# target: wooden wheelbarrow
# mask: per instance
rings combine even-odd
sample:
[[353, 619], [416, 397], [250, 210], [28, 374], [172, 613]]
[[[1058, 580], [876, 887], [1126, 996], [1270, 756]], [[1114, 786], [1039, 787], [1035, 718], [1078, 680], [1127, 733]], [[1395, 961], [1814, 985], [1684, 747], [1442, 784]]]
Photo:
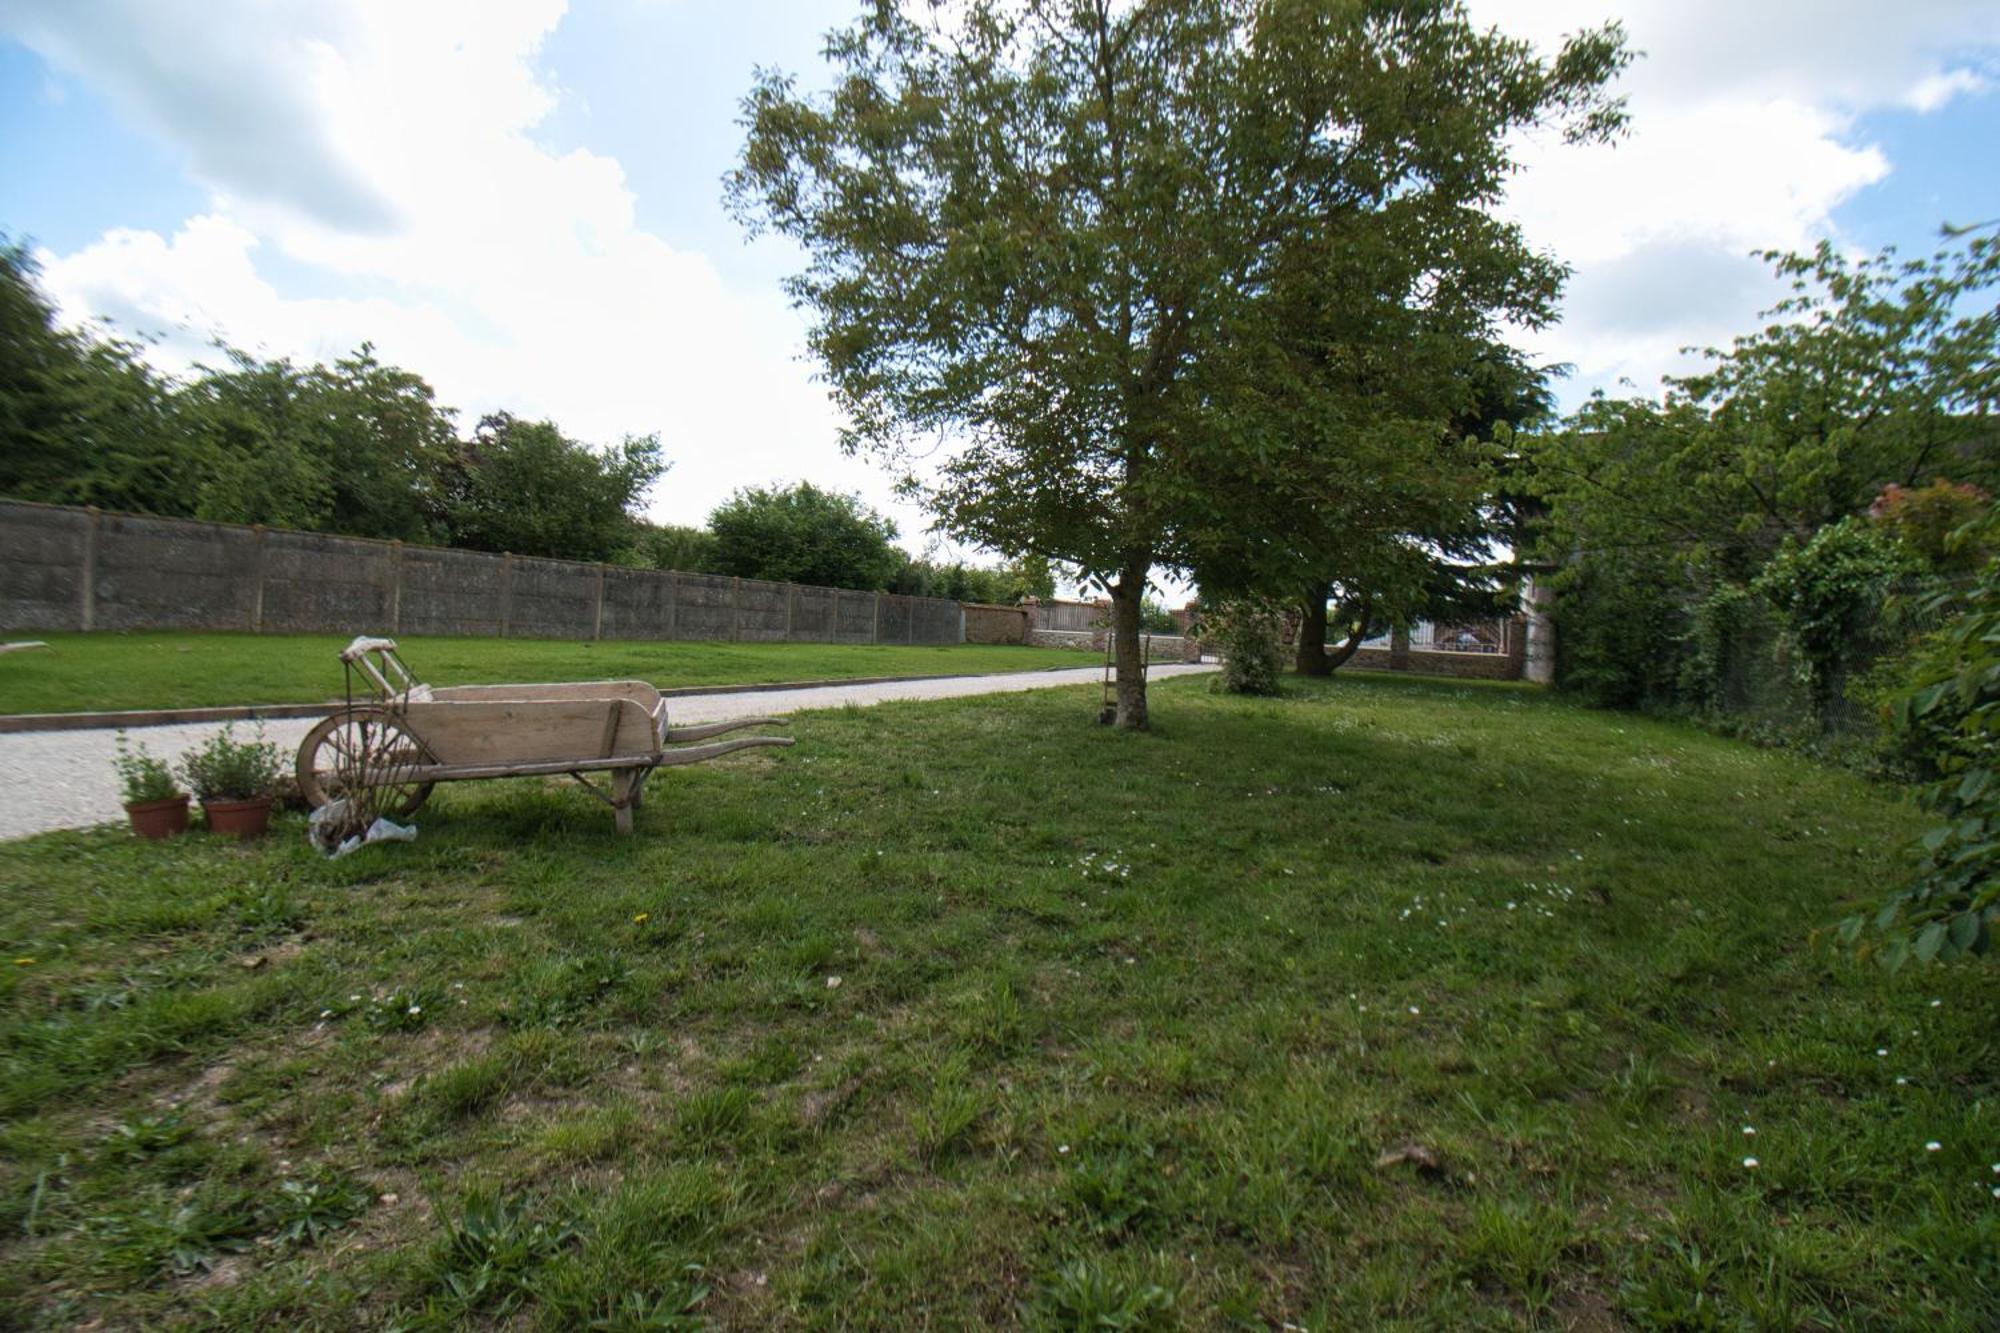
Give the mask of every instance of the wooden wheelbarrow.
[[[438, 782], [567, 774], [612, 808], [618, 833], [629, 833], [645, 780], [656, 768], [697, 763], [746, 748], [793, 745], [789, 737], [752, 736], [698, 745], [683, 745], [778, 720], [760, 717], [678, 728], [669, 725], [665, 703], [655, 686], [639, 681], [440, 687], [419, 683], [400, 658], [394, 640], [357, 636], [339, 655], [347, 675], [347, 703], [310, 730], [298, 750], [296, 776], [301, 796], [316, 809], [353, 788], [367, 787], [373, 812], [396, 820], [417, 812]], [[609, 775], [608, 792], [589, 778], [595, 772]], [[357, 675], [365, 684], [357, 701], [355, 685]]]

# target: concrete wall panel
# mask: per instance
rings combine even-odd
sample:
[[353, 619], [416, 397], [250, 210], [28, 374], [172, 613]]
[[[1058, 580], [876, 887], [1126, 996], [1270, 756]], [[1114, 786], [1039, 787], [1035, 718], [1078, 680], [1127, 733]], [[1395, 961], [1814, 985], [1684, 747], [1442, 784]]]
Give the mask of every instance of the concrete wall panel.
[[495, 637], [501, 633], [506, 610], [501, 556], [428, 547], [406, 547], [402, 555], [399, 633]]
[[263, 588], [259, 625], [264, 632], [304, 632], [327, 631], [382, 635], [394, 633], [397, 545], [319, 534], [268, 529], [263, 538]]
[[789, 585], [748, 579], [743, 579], [736, 590], [738, 609], [738, 637], [744, 641], [767, 642], [782, 642], [788, 639]]
[[512, 558], [508, 629], [510, 636], [591, 639], [596, 631], [597, 592], [602, 568], [595, 564], [517, 557]]
[[605, 599], [601, 637], [608, 639], [665, 639], [674, 637], [674, 574], [664, 571], [630, 569], [613, 566], [607, 569], [605, 577]]
[[251, 631], [257, 586], [256, 535], [250, 528], [107, 514], [99, 520], [95, 573], [96, 602], [94, 628], [110, 630], [182, 629]]
[[0, 630], [81, 630], [86, 546], [91, 516], [83, 510], [0, 503]]
[[677, 617], [674, 637], [681, 639], [708, 640], [732, 640], [735, 636], [735, 612], [732, 593], [732, 580], [726, 577], [682, 573], [679, 578]]

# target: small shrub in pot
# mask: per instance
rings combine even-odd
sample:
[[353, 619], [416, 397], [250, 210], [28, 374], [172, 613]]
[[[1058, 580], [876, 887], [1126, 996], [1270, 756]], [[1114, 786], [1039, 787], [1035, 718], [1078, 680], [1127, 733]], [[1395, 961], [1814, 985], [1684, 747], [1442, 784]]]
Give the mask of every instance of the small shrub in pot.
[[237, 741], [232, 726], [225, 726], [200, 746], [183, 754], [180, 765], [181, 775], [202, 805], [210, 831], [229, 833], [245, 840], [264, 832], [283, 766], [278, 747], [264, 739], [261, 727], [252, 741]]
[[179, 786], [168, 763], [150, 754], [143, 744], [133, 746], [124, 731], [117, 734], [117, 753], [113, 762], [120, 781], [123, 803], [135, 834], [149, 839], [160, 840], [183, 832], [187, 827], [189, 797]]

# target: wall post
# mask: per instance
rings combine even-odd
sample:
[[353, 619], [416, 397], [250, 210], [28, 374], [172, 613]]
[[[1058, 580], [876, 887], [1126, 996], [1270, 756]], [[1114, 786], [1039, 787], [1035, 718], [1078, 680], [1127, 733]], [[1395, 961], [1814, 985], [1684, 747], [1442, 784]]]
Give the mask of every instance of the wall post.
[[400, 633], [401, 578], [403, 569], [403, 540], [392, 539], [391, 546], [389, 587], [388, 592], [390, 634], [395, 635]]
[[79, 615], [80, 629], [87, 632], [94, 629], [96, 597], [98, 543], [101, 514], [95, 505], [87, 508], [87, 519], [84, 542], [82, 576], [79, 594]]
[[507, 637], [510, 629], [512, 604], [513, 564], [514, 558], [511, 552], [504, 552], [503, 556], [500, 637]]
[[731, 608], [732, 612], [731, 641], [741, 641], [741, 576], [733, 576], [731, 582]]
[[592, 636], [593, 640], [600, 640], [602, 636], [602, 627], [604, 608], [607, 568], [605, 562], [599, 562], [597, 567], [595, 593], [595, 610]]
[[250, 616], [250, 630], [254, 633], [261, 633], [263, 629], [263, 614], [265, 590], [265, 527], [260, 523], [252, 526], [254, 553], [254, 579], [253, 598]]
[[670, 639], [677, 638], [678, 607], [680, 598], [680, 583], [678, 571], [669, 571], [670, 599], [666, 629], [666, 637]]
[[882, 594], [879, 590], [873, 594], [873, 620], [870, 643], [880, 644], [880, 629]]
[[1524, 593], [1526, 617], [1523, 635], [1522, 678], [1535, 683], [1550, 684], [1554, 682], [1556, 661], [1554, 624], [1549, 615], [1553, 595], [1540, 577], [1529, 576]]
[[794, 622], [794, 606], [796, 598], [796, 585], [787, 582], [785, 586], [785, 642], [792, 642]]

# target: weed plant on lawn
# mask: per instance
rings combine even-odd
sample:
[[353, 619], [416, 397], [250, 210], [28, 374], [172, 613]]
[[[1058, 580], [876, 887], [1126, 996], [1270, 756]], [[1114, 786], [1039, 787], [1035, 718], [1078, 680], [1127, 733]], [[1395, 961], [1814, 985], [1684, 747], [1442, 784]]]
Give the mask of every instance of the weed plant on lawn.
[[[438, 685], [637, 678], [662, 688], [882, 676], [999, 672], [1095, 665], [1090, 653], [1003, 645], [912, 646], [407, 637], [399, 640], [403, 654], [421, 678]], [[343, 679], [337, 655], [349, 636], [150, 632], [47, 635], [48, 649], [0, 654], [0, 714], [320, 702], [339, 696]]]
[[1981, 966], [1886, 975], [1810, 938], [1903, 871], [1914, 814], [1851, 776], [1670, 725], [1571, 708], [1524, 689], [1361, 677], [1297, 686], [1272, 702], [1218, 698], [1198, 679], [1156, 686], [1154, 735], [1097, 729], [1087, 690], [802, 715], [797, 748], [663, 775], [626, 841], [583, 794], [529, 781], [442, 789], [417, 841], [321, 862], [291, 817], [266, 842], [141, 844], [111, 829], [1, 847], [0, 1306], [21, 1324], [427, 1327], [917, 1326], [1443, 1328], [1991, 1328], [2000, 1323], [2000, 1156], [1994, 973]]

